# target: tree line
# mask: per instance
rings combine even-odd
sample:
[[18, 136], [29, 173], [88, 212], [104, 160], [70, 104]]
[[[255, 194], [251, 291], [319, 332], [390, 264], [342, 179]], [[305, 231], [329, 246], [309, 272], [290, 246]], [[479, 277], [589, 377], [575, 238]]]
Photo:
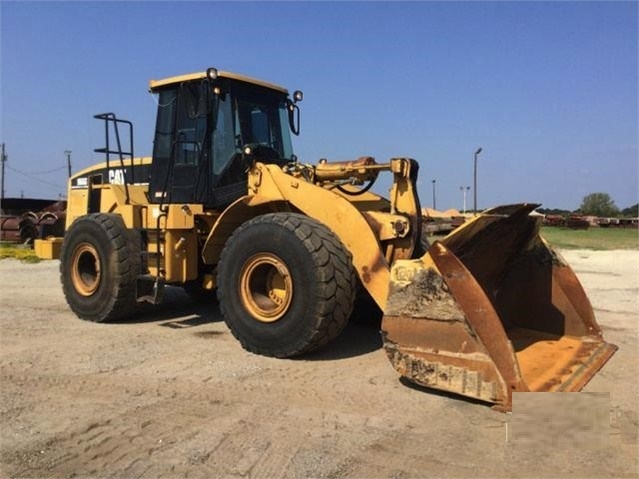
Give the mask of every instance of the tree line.
[[560, 215], [564, 216], [572, 214], [577, 214], [589, 216], [608, 217], [624, 217], [635, 218], [639, 217], [639, 203], [628, 207], [621, 210], [615, 205], [614, 201], [609, 194], [601, 192], [598, 192], [585, 195], [578, 210], [573, 211], [558, 209], [547, 209], [541, 208], [536, 210], [543, 214], [550, 215]]

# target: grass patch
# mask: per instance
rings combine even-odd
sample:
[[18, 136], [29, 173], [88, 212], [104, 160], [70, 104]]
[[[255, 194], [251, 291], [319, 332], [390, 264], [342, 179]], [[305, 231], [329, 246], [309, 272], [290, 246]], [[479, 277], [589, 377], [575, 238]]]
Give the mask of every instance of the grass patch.
[[33, 249], [13, 244], [0, 243], [0, 259], [11, 258], [17, 259], [23, 262], [28, 263], [37, 263], [41, 261], [36, 255]]
[[604, 228], [596, 227], [585, 230], [574, 230], [558, 227], [541, 227], [541, 235], [552, 245], [559, 248], [570, 249], [587, 249], [594, 250], [639, 249], [639, 230], [630, 228]]

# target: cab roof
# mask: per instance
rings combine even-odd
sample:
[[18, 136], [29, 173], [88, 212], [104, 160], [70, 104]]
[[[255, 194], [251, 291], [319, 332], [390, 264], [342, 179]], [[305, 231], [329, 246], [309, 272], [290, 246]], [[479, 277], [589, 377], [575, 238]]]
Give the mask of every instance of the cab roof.
[[[206, 78], [206, 72], [196, 72], [198, 73], [193, 73], [175, 76], [160, 80], [151, 80], [149, 83], [150, 92], [154, 92], [162, 87], [174, 84], [178, 84], [183, 82]], [[240, 74], [223, 71], [218, 71], [218, 77], [241, 81], [253, 84], [275, 90], [288, 95], [288, 90], [280, 86]]]

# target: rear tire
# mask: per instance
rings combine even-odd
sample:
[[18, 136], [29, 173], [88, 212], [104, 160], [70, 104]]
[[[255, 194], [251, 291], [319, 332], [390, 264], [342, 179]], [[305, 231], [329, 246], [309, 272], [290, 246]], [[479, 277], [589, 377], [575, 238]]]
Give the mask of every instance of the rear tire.
[[81, 217], [75, 221], [65, 235], [61, 250], [60, 274], [64, 295], [70, 307], [79, 318], [96, 322], [106, 322], [132, 315], [136, 308], [136, 278], [142, 271], [140, 235], [137, 231], [127, 229], [119, 215], [98, 213]]
[[293, 357], [320, 348], [339, 335], [346, 324], [352, 311], [355, 293], [356, 279], [350, 255], [335, 235], [320, 223], [303, 215], [294, 213], [274, 213], [257, 217], [241, 225], [227, 241], [218, 266], [218, 298], [223, 316], [230, 330], [246, 350], [262, 355], [278, 357]]

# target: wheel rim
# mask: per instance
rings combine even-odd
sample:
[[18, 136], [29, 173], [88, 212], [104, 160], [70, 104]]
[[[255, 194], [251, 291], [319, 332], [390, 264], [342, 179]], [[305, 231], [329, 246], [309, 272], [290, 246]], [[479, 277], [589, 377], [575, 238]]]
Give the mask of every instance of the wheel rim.
[[88, 243], [82, 243], [75, 249], [72, 260], [72, 267], [71, 271], [73, 284], [76, 291], [83, 296], [89, 296], [95, 293], [99, 286], [101, 278], [101, 273], [99, 257], [96, 248]]
[[240, 273], [240, 293], [242, 302], [247, 311], [257, 320], [263, 322], [274, 322], [281, 318], [287, 311], [292, 300], [293, 292], [292, 280], [288, 268], [282, 260], [273, 254], [262, 253], [253, 256], [244, 263]]

